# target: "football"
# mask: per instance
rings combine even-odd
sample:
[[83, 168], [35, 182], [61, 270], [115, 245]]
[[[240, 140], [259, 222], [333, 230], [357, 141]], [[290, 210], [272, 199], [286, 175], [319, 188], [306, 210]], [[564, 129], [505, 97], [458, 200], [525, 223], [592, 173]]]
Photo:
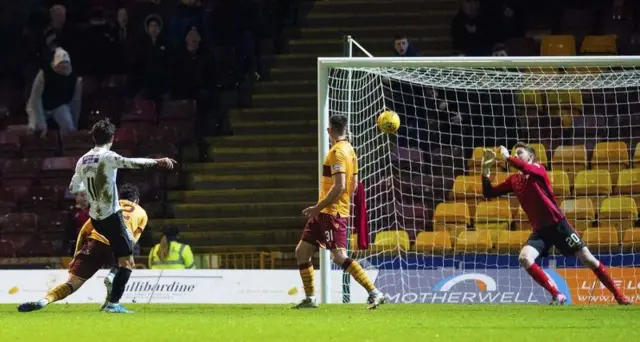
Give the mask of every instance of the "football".
[[391, 134], [397, 132], [400, 126], [400, 119], [397, 113], [393, 111], [389, 110], [385, 110], [378, 116], [377, 121], [377, 126], [382, 132]]

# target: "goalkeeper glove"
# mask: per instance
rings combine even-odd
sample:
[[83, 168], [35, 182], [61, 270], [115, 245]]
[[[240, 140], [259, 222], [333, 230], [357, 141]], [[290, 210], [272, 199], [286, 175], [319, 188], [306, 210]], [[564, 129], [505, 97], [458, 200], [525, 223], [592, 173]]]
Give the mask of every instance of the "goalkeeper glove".
[[510, 156], [509, 152], [506, 147], [503, 146], [499, 146], [499, 150], [501, 157], [505, 160], [507, 160]]
[[488, 177], [490, 176], [491, 169], [495, 166], [496, 159], [496, 155], [494, 151], [485, 148], [484, 153], [482, 160], [482, 175]]

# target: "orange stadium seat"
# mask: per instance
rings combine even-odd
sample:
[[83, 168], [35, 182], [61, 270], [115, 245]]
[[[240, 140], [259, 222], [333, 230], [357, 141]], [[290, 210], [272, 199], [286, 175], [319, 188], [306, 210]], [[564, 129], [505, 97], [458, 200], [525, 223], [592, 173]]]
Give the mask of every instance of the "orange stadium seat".
[[632, 229], [628, 229], [623, 232], [622, 246], [625, 251], [640, 251], [640, 228], [634, 228]]
[[584, 54], [601, 55], [617, 55], [617, 42], [616, 44], [617, 36], [615, 35], [591, 35], [589, 36], [585, 36], [581, 45], [580, 53]]
[[542, 38], [541, 47], [541, 56], [572, 56], [576, 55], [576, 44], [575, 37], [571, 35], [547, 35]]
[[617, 179], [620, 172], [622, 170], [628, 169], [630, 164], [628, 148], [626, 143], [621, 141], [613, 141], [609, 142], [601, 142], [596, 144], [591, 161], [591, 169], [604, 169], [610, 172], [613, 184], [617, 184]]
[[495, 244], [495, 248], [498, 252], [516, 255], [522, 247], [527, 240], [531, 232], [522, 230], [523, 231], [500, 231], [498, 234], [497, 239]]
[[468, 225], [471, 223], [471, 216], [469, 206], [464, 202], [447, 202], [438, 204], [435, 210], [433, 219], [434, 225], [434, 231], [444, 231], [448, 232], [451, 239], [454, 240], [460, 232], [466, 230]]
[[619, 195], [628, 195], [634, 198], [638, 207], [640, 207], [640, 169], [627, 169], [621, 171], [618, 177], [616, 185], [615, 193]]
[[[499, 153], [499, 148], [494, 146], [495, 147], [486, 146], [482, 146], [474, 148], [472, 156], [467, 163], [467, 168], [470, 174], [481, 174], [482, 168], [482, 160], [484, 153], [484, 149], [489, 149], [494, 151], [498, 157]], [[497, 161], [495, 167], [491, 170], [493, 174], [500, 172], [504, 172], [505, 164], [501, 161]]]
[[444, 253], [448, 252], [452, 250], [451, 237], [447, 231], [440, 231], [436, 232], [421, 232], [417, 235], [416, 239], [415, 248], [418, 252], [433, 253]]
[[617, 228], [621, 232], [626, 229], [633, 228], [638, 216], [638, 211], [635, 200], [630, 197], [620, 196], [618, 197], [611, 197], [604, 199], [600, 206], [599, 213], [599, 220], [600, 224]]
[[458, 236], [456, 246], [456, 251], [463, 253], [487, 253], [492, 248], [493, 244], [490, 232], [485, 230], [486, 231], [467, 231], [461, 232]]
[[526, 231], [530, 231], [532, 228], [529, 219], [527, 215], [524, 211], [520, 205], [515, 213], [513, 220], [514, 220], [514, 230], [521, 231], [519, 230]]
[[551, 164], [554, 171], [562, 170], [566, 172], [572, 184], [576, 173], [587, 169], [587, 153], [585, 145], [561, 145], [556, 148], [553, 154]]
[[557, 199], [561, 199], [567, 197], [571, 195], [571, 185], [568, 174], [565, 171], [560, 170], [556, 171], [549, 171], [548, 174], [552, 187], [553, 192]]
[[479, 203], [476, 209], [474, 226], [477, 231], [483, 231], [485, 230], [490, 232], [493, 241], [497, 240], [497, 235], [500, 230], [509, 230], [511, 219], [511, 213], [512, 211], [508, 200], [498, 200], [494, 201], [488, 201]]
[[[592, 196], [601, 197], [611, 195], [612, 185], [610, 174], [607, 170], [587, 170], [579, 172], [576, 176], [574, 184], [574, 192], [576, 196]], [[598, 199], [597, 203], [598, 207], [600, 199]]]
[[596, 213], [593, 201], [589, 198], [580, 198], [576, 199], [568, 199], [561, 202], [560, 207], [566, 216], [568, 221], [578, 232], [582, 232], [589, 228], [591, 228], [596, 217]]
[[407, 232], [403, 230], [393, 230], [389, 231], [384, 231], [377, 233], [372, 246], [374, 251], [379, 252], [396, 252], [399, 250], [408, 251], [410, 247], [410, 243], [409, 236]]
[[[546, 148], [543, 144], [539, 143], [529, 143], [528, 145], [534, 149], [536, 156], [536, 161], [546, 167], [548, 166], [548, 158]], [[515, 156], [516, 154], [516, 149], [515, 145], [512, 149], [511, 154]], [[514, 171], [516, 170], [512, 167], [511, 166], [510, 170]]]
[[598, 228], [590, 228], [586, 230], [582, 236], [583, 241], [589, 246], [593, 253], [597, 253], [614, 251], [619, 249], [619, 243], [618, 232], [616, 228], [603, 226]]

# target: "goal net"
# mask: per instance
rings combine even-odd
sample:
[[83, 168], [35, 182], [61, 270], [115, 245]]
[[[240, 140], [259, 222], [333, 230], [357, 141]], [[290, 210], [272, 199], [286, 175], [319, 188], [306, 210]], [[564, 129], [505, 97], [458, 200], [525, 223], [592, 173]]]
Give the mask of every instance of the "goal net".
[[[480, 174], [483, 149], [504, 145], [511, 151], [517, 142], [529, 143], [536, 152], [537, 161], [547, 168], [558, 205], [595, 255], [610, 268], [614, 279], [632, 300], [640, 299], [640, 273], [635, 270], [640, 260], [634, 252], [640, 245], [640, 229], [636, 228], [640, 195], [640, 118], [640, 74], [633, 65], [640, 61], [624, 57], [519, 58], [421, 58], [412, 59], [382, 58], [320, 59], [320, 93], [320, 112], [325, 115], [344, 114], [350, 118], [350, 138], [359, 155], [359, 176], [366, 189], [371, 246], [366, 250], [358, 250], [353, 235], [349, 254], [363, 264], [379, 288], [395, 303], [547, 303], [552, 298], [518, 266], [518, 253], [530, 234], [529, 220], [513, 194], [486, 201], [483, 197]], [[613, 298], [595, 276], [572, 257], [564, 257], [552, 248], [549, 257], [538, 261], [572, 304], [614, 303]], [[382, 134], [376, 126], [376, 118], [386, 108], [400, 115], [402, 126], [396, 135]], [[495, 185], [515, 170], [499, 162], [490, 175]], [[358, 285], [343, 276], [344, 291]]]

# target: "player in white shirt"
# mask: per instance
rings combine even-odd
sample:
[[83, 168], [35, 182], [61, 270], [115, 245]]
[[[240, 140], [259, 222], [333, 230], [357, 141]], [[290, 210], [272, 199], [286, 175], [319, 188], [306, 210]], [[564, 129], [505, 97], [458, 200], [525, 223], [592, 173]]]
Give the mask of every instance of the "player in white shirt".
[[113, 280], [110, 300], [104, 311], [118, 313], [130, 313], [119, 304], [134, 265], [133, 252], [133, 244], [134, 238], [124, 222], [119, 202], [116, 182], [117, 170], [121, 168], [128, 169], [136, 169], [156, 167], [171, 170], [176, 162], [169, 158], [154, 159], [144, 158], [125, 158], [110, 150], [112, 145], [116, 127], [106, 118], [93, 125], [91, 132], [94, 141], [95, 147], [80, 158], [77, 163], [74, 176], [71, 181], [70, 190], [74, 194], [85, 190], [90, 206], [90, 219], [95, 230], [109, 240], [110, 246], [119, 264], [118, 270]]

